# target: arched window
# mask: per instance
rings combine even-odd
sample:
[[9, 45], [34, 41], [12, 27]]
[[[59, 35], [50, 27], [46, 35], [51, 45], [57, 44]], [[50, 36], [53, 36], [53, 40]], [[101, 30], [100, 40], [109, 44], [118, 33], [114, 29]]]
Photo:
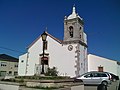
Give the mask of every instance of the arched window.
[[70, 38], [74, 37], [73, 36], [73, 27], [71, 26], [70, 25], [69, 30]]

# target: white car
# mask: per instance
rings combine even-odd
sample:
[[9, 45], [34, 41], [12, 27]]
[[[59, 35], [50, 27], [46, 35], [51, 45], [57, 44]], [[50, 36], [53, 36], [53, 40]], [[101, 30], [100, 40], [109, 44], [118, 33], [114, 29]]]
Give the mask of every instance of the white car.
[[82, 80], [84, 84], [88, 84], [95, 85], [103, 84], [106, 85], [111, 84], [111, 75], [109, 73], [105, 72], [101, 72], [93, 71], [94, 72], [89, 72], [84, 74], [77, 78], [75, 79], [79, 79]]

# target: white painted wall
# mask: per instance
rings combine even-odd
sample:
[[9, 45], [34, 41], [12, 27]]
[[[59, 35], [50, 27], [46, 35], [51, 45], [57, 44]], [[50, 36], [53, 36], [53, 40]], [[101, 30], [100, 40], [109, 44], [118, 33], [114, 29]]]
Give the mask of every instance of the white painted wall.
[[[68, 47], [70, 44], [64, 45], [61, 44], [49, 36], [47, 38], [48, 43], [48, 47], [46, 51], [45, 52], [45, 53], [49, 53], [49, 67], [51, 68], [55, 66], [55, 68], [56, 66], [59, 72], [59, 75], [64, 75], [71, 76], [71, 77], [75, 76], [75, 72], [76, 70], [75, 66], [75, 62], [77, 58], [75, 58], [76, 54], [75, 52], [76, 50], [77, 44], [71, 44], [73, 46], [73, 50], [71, 51], [68, 50]], [[25, 71], [27, 71], [26, 75], [28, 76], [29, 75], [34, 75], [36, 73], [35, 66], [36, 68], [36, 64], [41, 64], [39, 63], [40, 61], [40, 56], [38, 55], [42, 54], [42, 41], [40, 37], [28, 50], [28, 57], [27, 59], [27, 54], [23, 55], [19, 57], [19, 73], [18, 73], [21, 77], [21, 75], [25, 75]], [[85, 63], [83, 62], [84, 56], [82, 54], [83, 54], [85, 53], [81, 53], [81, 57], [82, 62]], [[83, 46], [79, 48], [83, 49], [81, 50], [84, 51], [84, 47]], [[21, 60], [25, 60], [26, 61], [23, 63], [21, 63]], [[27, 64], [27, 68], [26, 65], [26, 64]], [[28, 63], [24, 63], [26, 62]]]
[[83, 47], [85, 46], [80, 45], [80, 63], [79, 61], [80, 65], [80, 75], [81, 75], [87, 72], [88, 71], [87, 67], [88, 69], [88, 65], [87, 54], [87, 48]]
[[84, 46], [81, 46], [80, 44], [80, 63], [79, 61], [80, 65], [80, 75], [84, 73]]
[[58, 42], [57, 42], [53, 39], [51, 37], [47, 37], [48, 44], [48, 48], [46, 52], [49, 52], [49, 67], [51, 67], [51, 68], [55, 66], [55, 68], [56, 66], [59, 72], [59, 76], [60, 75], [75, 76], [75, 67], [74, 69], [75, 61], [75, 48], [76, 44], [73, 44], [73, 50], [71, 51], [68, 50], [68, 45], [63, 45]]
[[19, 56], [19, 60], [18, 69], [18, 75], [23, 76], [25, 75], [26, 71], [26, 66], [27, 56], [27, 52], [26, 54]]
[[28, 61], [27, 65], [28, 63], [27, 70], [27, 75], [34, 75], [35, 73], [35, 64], [39, 64], [40, 60], [40, 55], [42, 52], [42, 42], [41, 38], [39, 39], [28, 49], [29, 55], [28, 54], [29, 59], [28, 57]]
[[88, 56], [88, 71], [98, 71], [98, 67], [101, 66], [104, 68], [104, 71], [113, 73], [113, 74], [117, 75], [117, 65], [116, 61], [108, 59], [94, 55], [90, 54]]
[[60, 44], [51, 38], [47, 38], [49, 39], [49, 42], [48, 51], [50, 55], [50, 59], [49, 63], [50, 67], [53, 67], [54, 66], [58, 68], [59, 74], [60, 75], [64, 75], [75, 76], [75, 66], [74, 68], [75, 64], [75, 48], [76, 44], [72, 44], [73, 46], [73, 50], [71, 51], [68, 50], [68, 45], [64, 45]]
[[87, 37], [86, 33], [83, 33], [84, 43], [87, 44]]
[[117, 74], [119, 77], [120, 79], [120, 64], [117, 64]]
[[85, 49], [85, 56], [84, 60], [85, 64], [85, 72], [88, 72], [88, 52], [86, 47]]

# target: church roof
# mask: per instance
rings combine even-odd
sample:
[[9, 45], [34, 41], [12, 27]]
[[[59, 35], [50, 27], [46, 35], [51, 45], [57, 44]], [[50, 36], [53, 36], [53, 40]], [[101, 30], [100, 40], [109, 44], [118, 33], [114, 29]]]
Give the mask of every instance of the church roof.
[[63, 40], [61, 40], [53, 36], [47, 32], [46, 32], [48, 36], [49, 36], [56, 41], [61, 44], [62, 44]]
[[76, 13], [75, 6], [73, 6], [72, 14], [68, 16], [67, 20], [68, 19], [73, 19], [78, 17], [79, 18], [82, 20], [82, 18]]
[[18, 59], [14, 57], [4, 54], [0, 54], [0, 60], [3, 61], [7, 61], [14, 62], [18, 62]]
[[[50, 37], [59, 43], [62, 44], [63, 41], [53, 36], [47, 32], [44, 33], [48, 34], [46, 35]], [[41, 35], [31, 43], [27, 48], [29, 48], [37, 41], [41, 38]]]

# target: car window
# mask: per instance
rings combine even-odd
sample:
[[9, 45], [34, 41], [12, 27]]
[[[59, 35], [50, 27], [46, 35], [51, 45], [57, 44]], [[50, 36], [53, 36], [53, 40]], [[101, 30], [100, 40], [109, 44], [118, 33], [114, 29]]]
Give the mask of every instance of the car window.
[[90, 73], [84, 76], [85, 77], [93, 77], [92, 73]]
[[96, 77], [101, 77], [100, 73], [94, 73], [93, 76]]
[[101, 77], [107, 77], [107, 74], [103, 73], [101, 73]]

